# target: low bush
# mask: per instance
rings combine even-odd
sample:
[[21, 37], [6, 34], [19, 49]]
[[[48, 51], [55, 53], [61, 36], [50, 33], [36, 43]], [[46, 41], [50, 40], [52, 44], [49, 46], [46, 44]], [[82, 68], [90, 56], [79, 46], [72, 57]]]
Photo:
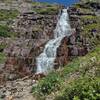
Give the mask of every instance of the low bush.
[[58, 12], [57, 7], [45, 7], [47, 8], [35, 9], [33, 10], [40, 14], [57, 14]]
[[62, 95], [60, 96], [58, 96], [54, 99], [57, 100], [100, 100], [100, 79], [96, 77], [93, 78], [89, 77], [83, 77], [79, 79], [72, 83], [67, 86], [66, 87], [66, 88]]
[[7, 45], [3, 43], [1, 44], [0, 45], [0, 52], [4, 52], [3, 51], [6, 46]]
[[11, 20], [15, 18], [16, 18], [19, 13], [17, 10], [0, 10], [0, 21], [8, 20], [11, 19]]
[[0, 25], [0, 36], [3, 37], [13, 37], [15, 35], [12, 31], [11, 33], [11, 28], [6, 25]]
[[6, 59], [6, 55], [5, 54], [0, 52], [0, 64], [4, 63]]
[[59, 75], [54, 72], [53, 72], [51, 73], [47, 76], [48, 77], [41, 79], [43, 80], [40, 80], [38, 85], [34, 87], [33, 86], [32, 92], [33, 90], [33, 93], [37, 95], [38, 94], [40, 96], [44, 96], [49, 94], [53, 91], [59, 90], [61, 82], [61, 79]]

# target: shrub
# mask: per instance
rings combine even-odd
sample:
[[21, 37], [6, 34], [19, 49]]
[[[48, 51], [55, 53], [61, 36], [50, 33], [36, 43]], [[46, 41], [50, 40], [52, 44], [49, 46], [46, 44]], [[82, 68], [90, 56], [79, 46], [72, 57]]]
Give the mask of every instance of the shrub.
[[99, 100], [100, 98], [100, 82], [99, 78], [94, 77], [96, 78], [84, 77], [83, 77], [77, 80], [71, 84], [68, 85], [63, 93], [63, 95], [56, 97], [55, 100]]
[[0, 53], [0, 64], [5, 62], [6, 57], [4, 53]]
[[38, 94], [43, 96], [44, 95], [50, 94], [52, 91], [55, 91], [59, 89], [60, 87], [61, 79], [58, 74], [57, 74], [53, 72], [51, 73], [45, 78], [39, 81], [39, 84], [35, 87], [33, 87], [32, 91], [33, 89], [33, 93], [36, 93], [37, 91]]
[[57, 14], [58, 12], [57, 7], [45, 7], [47, 8], [35, 9], [34, 9], [37, 13], [42, 14]]
[[[56, 4], [52, 4], [39, 2], [34, 2], [32, 3], [33, 7], [33, 10], [38, 13], [41, 14], [57, 14], [58, 12], [58, 6]], [[38, 6], [39, 6], [39, 7], [38, 8]], [[40, 9], [40, 7], [41, 7], [41, 8]]]
[[7, 45], [3, 43], [1, 44], [0, 45], [0, 52], [2, 52], [6, 46]]
[[11, 32], [10, 26], [9, 28], [7, 25], [0, 25], [0, 36], [3, 37], [11, 37], [15, 35], [15, 33]]
[[12, 20], [12, 19], [16, 18], [19, 13], [17, 10], [0, 10], [0, 21], [2, 21], [10, 19]]

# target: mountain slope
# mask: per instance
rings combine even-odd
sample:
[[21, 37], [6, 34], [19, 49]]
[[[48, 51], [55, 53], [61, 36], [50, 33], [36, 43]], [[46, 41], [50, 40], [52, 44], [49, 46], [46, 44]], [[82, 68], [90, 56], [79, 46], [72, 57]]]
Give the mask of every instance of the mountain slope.
[[[76, 26], [77, 30], [77, 31], [80, 36], [79, 40], [77, 41], [78, 43], [76, 44], [80, 47], [86, 42], [89, 51], [88, 51], [89, 53], [82, 57], [77, 57], [71, 60], [68, 64], [69, 65], [64, 66], [64, 68], [59, 68], [58, 70], [51, 73], [44, 78], [39, 81], [36, 87], [35, 85], [32, 90], [33, 90], [33, 95], [37, 97], [37, 100], [39, 99], [40, 100], [99, 100], [100, 98], [100, 57], [100, 19], [99, 10], [97, 5], [99, 5], [100, 7], [100, 4], [97, 4], [93, 2], [87, 2], [85, 3], [79, 3], [68, 9], [70, 10], [71, 26], [75, 28]], [[80, 38], [82, 38], [83, 44], [81, 44], [81, 40]], [[91, 6], [91, 4], [95, 4], [95, 8], [94, 6]], [[73, 22], [73, 20], [76, 20], [78, 19], [77, 23], [76, 21]], [[78, 9], [77, 11], [75, 10]]]

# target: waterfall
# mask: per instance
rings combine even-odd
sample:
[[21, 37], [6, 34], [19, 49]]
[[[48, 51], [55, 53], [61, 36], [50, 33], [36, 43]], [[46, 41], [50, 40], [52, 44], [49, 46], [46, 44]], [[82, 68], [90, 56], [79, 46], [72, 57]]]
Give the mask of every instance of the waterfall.
[[43, 52], [36, 58], [37, 68], [37, 73], [45, 73], [52, 70], [54, 66], [54, 62], [56, 58], [57, 49], [60, 45], [61, 44], [61, 40], [66, 36], [70, 36], [71, 34], [71, 28], [69, 23], [69, 19], [67, 9], [63, 9], [62, 12], [62, 13], [59, 19], [56, 27], [54, 31], [54, 39], [49, 40], [45, 46]]

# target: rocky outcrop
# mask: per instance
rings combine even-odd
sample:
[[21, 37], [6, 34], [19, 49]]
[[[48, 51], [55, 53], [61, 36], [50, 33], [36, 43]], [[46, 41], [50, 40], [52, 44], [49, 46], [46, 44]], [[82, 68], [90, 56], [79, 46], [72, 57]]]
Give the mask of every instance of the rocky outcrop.
[[[5, 76], [5, 80], [14, 80], [20, 77], [25, 77], [23, 76], [29, 75], [33, 73], [34, 74], [36, 70], [36, 58], [43, 50], [44, 46], [50, 38], [53, 38], [53, 31], [56, 25], [57, 21], [57, 15], [59, 15], [55, 13], [55, 14], [53, 13], [49, 15], [47, 14], [39, 14], [33, 11], [27, 11], [25, 12], [20, 14], [17, 18], [12, 26], [13, 30], [16, 34], [16, 38], [14, 39], [13, 39], [12, 43], [10, 42], [8, 46], [4, 50], [4, 51], [7, 55], [8, 56], [6, 61], [5, 63], [5, 67], [2, 69], [4, 70], [1, 74], [5, 75], [2, 77], [4, 78]], [[41, 9], [44, 7], [42, 6], [40, 7], [42, 7]], [[34, 6], [33, 7], [34, 9]], [[3, 74], [4, 73], [6, 74]]]
[[[5, 65], [6, 66], [0, 66], [0, 85], [1, 83], [0, 87], [0, 99], [3, 100], [35, 100], [32, 95], [31, 92], [33, 85], [36, 85], [36, 80], [46, 76], [42, 73], [34, 75], [33, 74], [35, 73], [36, 69], [36, 58], [43, 50], [44, 46], [47, 42], [49, 39], [53, 37], [53, 31], [57, 22], [57, 15], [42, 15], [32, 11], [28, 11], [21, 14], [18, 17], [12, 27], [13, 31], [17, 33], [17, 35], [15, 39], [6, 38], [0, 38], [0, 44], [4, 43], [7, 45], [7, 49], [3, 49], [6, 55], [7, 55], [7, 59]], [[54, 68], [57, 69], [60, 65], [61, 67], [68, 63], [69, 59], [71, 58], [79, 56], [83, 56], [88, 53], [92, 48], [93, 50], [93, 43], [99, 40], [100, 40], [100, 34], [99, 36], [100, 31], [98, 27], [94, 27], [90, 28], [85, 31], [84, 32], [85, 26], [93, 24], [98, 25], [99, 21], [94, 12], [94, 11], [91, 13], [81, 12], [80, 8], [74, 7], [70, 7], [69, 10], [70, 23], [72, 28], [72, 34], [68, 39], [67, 37], [63, 38], [59, 47], [57, 50], [57, 56], [55, 60], [55, 64]], [[93, 19], [89, 18], [93, 16]], [[28, 76], [29, 77], [24, 77], [24, 76]], [[89, 17], [87, 20], [87, 16]], [[85, 19], [81, 19], [84, 18], [85, 16]], [[95, 56], [94, 59], [95, 61]], [[20, 79], [17, 78], [22, 78]]]
[[[87, 2], [89, 3], [80, 3], [75, 5], [71, 7], [70, 7], [68, 11], [69, 11], [70, 19], [71, 27], [73, 28], [72, 33], [73, 33], [71, 37], [70, 35], [68, 42], [69, 46], [68, 45], [69, 51], [69, 56], [83, 56], [89, 52], [91, 50], [92, 50], [95, 45], [93, 42], [93, 40], [94, 38], [94, 41], [98, 41], [99, 33], [100, 33], [99, 30], [98, 26], [99, 22], [100, 21], [98, 17], [95, 13], [95, 8], [91, 8], [91, 6], [92, 2]], [[98, 6], [99, 4], [96, 5], [96, 2], [95, 5], [96, 6]], [[96, 10], [99, 11], [99, 10], [100, 9]], [[96, 35], [93, 35], [94, 34]]]
[[17, 35], [19, 38], [32, 39], [47, 39], [53, 36], [52, 35], [52, 34], [55, 26], [57, 22], [57, 15], [44, 15], [36, 14], [33, 12], [27, 12], [25, 13], [20, 15], [17, 19], [13, 26], [14, 30], [17, 34]]
[[0, 10], [4, 9], [7, 10], [17, 10], [22, 13], [27, 11], [31, 10], [32, 7], [30, 2], [28, 2], [25, 0], [9, 0], [11, 1], [5, 0], [1, 0], [0, 3]]
[[[12, 27], [14, 32], [16, 32], [17, 38], [12, 41], [4, 51], [8, 55], [7, 60], [3, 69], [3, 70], [0, 75], [4, 78], [7, 80], [13, 80], [17, 78], [26, 76], [27, 75], [34, 74], [36, 71], [36, 58], [43, 50], [44, 46], [47, 42], [49, 39], [53, 38], [53, 31], [56, 25], [57, 21], [57, 14], [41, 14], [34, 11], [26, 11], [28, 12], [21, 13], [20, 16], [18, 16], [14, 23]], [[68, 11], [70, 16], [70, 22], [72, 29], [72, 34], [69, 38], [65, 37], [62, 41], [60, 46], [57, 50], [57, 56], [55, 60], [55, 69], [59, 68], [57, 67], [59, 66], [63, 66], [67, 63], [70, 58], [74, 56], [74, 57], [79, 56], [83, 56], [89, 52], [92, 47], [90, 41], [88, 37], [87, 38], [82, 34], [81, 34], [83, 31], [83, 26], [90, 24], [97, 23], [97, 21], [93, 20], [84, 20], [80, 18], [83, 18], [85, 16], [94, 16], [95, 13], [93, 11], [89, 13], [85, 12], [83, 12], [83, 9], [75, 7], [72, 6], [71, 8], [70, 6]], [[95, 33], [93, 29], [91, 30], [92, 37], [97, 37], [97, 32], [99, 32], [96, 28], [96, 32]], [[38, 8], [40, 7], [39, 5]]]
[[11, 82], [11, 81], [6, 83], [5, 85], [0, 86], [0, 100], [29, 100], [27, 99], [32, 100], [36, 100], [33, 96], [31, 92], [32, 86], [36, 84], [36, 81], [34, 80], [30, 77], [27, 77], [17, 80]]
[[67, 46], [68, 42], [68, 38], [66, 37], [64, 38], [62, 39], [64, 40], [62, 40], [60, 45], [58, 49], [57, 50], [57, 56], [55, 60], [55, 64], [54, 68], [57, 69], [58, 69], [59, 65], [61, 67], [68, 63], [68, 58], [69, 60], [68, 53], [68, 44]]

